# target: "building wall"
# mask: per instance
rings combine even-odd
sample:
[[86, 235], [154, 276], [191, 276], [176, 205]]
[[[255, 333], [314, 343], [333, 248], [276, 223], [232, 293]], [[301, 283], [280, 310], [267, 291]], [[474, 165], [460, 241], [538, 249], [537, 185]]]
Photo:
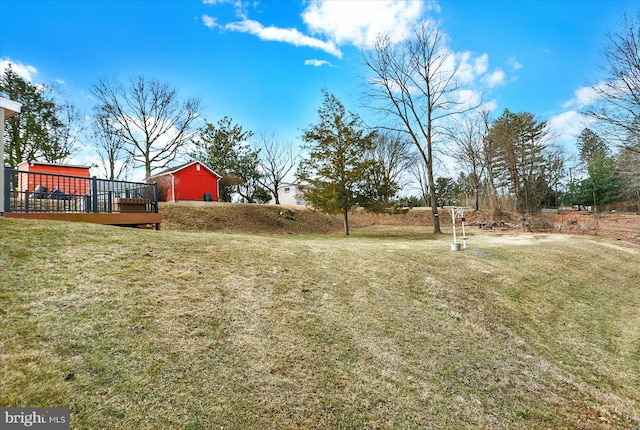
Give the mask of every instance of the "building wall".
[[205, 193], [210, 193], [213, 201], [218, 201], [218, 178], [198, 163], [196, 163], [174, 173], [175, 181], [175, 186], [176, 200], [204, 200]]
[[42, 164], [23, 162], [18, 166], [18, 170], [36, 173], [44, 173], [41, 175], [35, 174], [19, 174], [19, 187], [20, 191], [28, 190], [32, 193], [39, 184], [46, 188], [49, 193], [57, 189], [68, 195], [84, 195], [88, 193], [90, 188], [90, 176], [89, 167], [48, 164]]
[[[295, 205], [304, 206], [308, 203], [304, 200], [302, 191], [300, 187], [296, 184], [282, 184], [278, 190], [278, 195], [280, 204], [285, 205]], [[273, 198], [267, 203], [271, 204], [275, 204], [275, 198]]]
[[211, 194], [212, 201], [218, 201], [218, 177], [214, 175], [203, 166], [198, 163], [195, 163], [180, 170], [173, 172], [173, 185], [171, 175], [167, 174], [151, 179], [158, 184], [159, 199], [166, 201], [174, 201], [173, 193], [175, 190], [175, 201], [185, 200], [196, 201], [204, 201], [205, 192]]

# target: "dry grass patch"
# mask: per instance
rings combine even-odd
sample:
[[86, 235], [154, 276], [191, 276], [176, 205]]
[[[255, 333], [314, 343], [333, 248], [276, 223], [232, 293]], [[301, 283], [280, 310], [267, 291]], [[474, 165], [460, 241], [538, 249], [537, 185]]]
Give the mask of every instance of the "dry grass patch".
[[640, 318], [637, 253], [605, 248], [599, 240], [530, 238], [524, 240], [475, 232], [467, 252], [450, 253], [450, 237], [434, 237], [419, 227], [372, 227], [354, 232], [354, 236], [256, 236], [237, 234], [155, 232], [90, 225], [0, 219], [2, 289], [0, 295], [0, 339], [2, 363], [0, 402], [2, 406], [71, 406], [73, 428], [153, 429], [162, 428], [633, 428], [639, 424], [640, 348]]

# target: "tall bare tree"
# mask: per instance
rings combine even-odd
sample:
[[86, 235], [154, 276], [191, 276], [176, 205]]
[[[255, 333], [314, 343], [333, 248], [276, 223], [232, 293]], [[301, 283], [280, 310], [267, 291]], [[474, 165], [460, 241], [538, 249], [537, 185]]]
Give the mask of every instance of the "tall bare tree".
[[178, 156], [180, 152], [189, 141], [193, 132], [194, 123], [198, 118], [201, 103], [199, 99], [191, 98], [182, 103], [178, 99], [177, 90], [154, 79], [148, 79], [141, 77], [131, 78], [126, 86], [119, 82], [100, 80], [93, 88], [92, 94], [97, 98], [96, 115], [106, 119], [98, 123], [106, 127], [103, 131], [124, 143], [123, 147], [133, 160], [144, 165], [146, 178], [150, 177], [153, 170], [165, 167]]
[[125, 142], [119, 139], [118, 135], [108, 132], [111, 128], [108, 122], [110, 118], [98, 114], [94, 116], [92, 135], [94, 142], [94, 148], [100, 158], [102, 170], [106, 178], [111, 180], [124, 179], [130, 171], [131, 165], [131, 159], [125, 151]]
[[623, 148], [635, 151], [640, 151], [636, 146], [627, 143], [640, 136], [640, 11], [633, 16], [625, 15], [623, 20], [622, 29], [608, 36], [608, 44], [604, 50], [605, 69], [608, 74], [608, 79], [592, 87], [600, 101], [588, 109], [586, 113], [602, 123], [608, 132], [606, 136], [607, 141], [614, 143]]
[[475, 210], [479, 210], [479, 198], [484, 183], [484, 179], [487, 161], [485, 156], [486, 140], [488, 133], [488, 112], [485, 111], [478, 114], [455, 119], [448, 131], [449, 138], [453, 144], [454, 148], [451, 154], [466, 172], [467, 183], [474, 190]]
[[274, 197], [276, 206], [280, 204], [278, 191], [285, 179], [293, 170], [296, 166], [296, 156], [294, 155], [292, 143], [280, 141], [274, 136], [269, 137], [262, 135], [260, 137], [260, 146], [261, 150], [259, 155], [260, 161], [259, 165], [263, 175], [259, 180], [260, 184], [270, 192]]
[[374, 75], [368, 79], [370, 89], [368, 96], [373, 108], [391, 120], [391, 125], [385, 128], [406, 133], [417, 149], [425, 165], [431, 206], [434, 220], [434, 233], [441, 233], [437, 203], [434, 170], [434, 149], [437, 136], [443, 132], [441, 126], [444, 119], [454, 114], [464, 111], [465, 102], [460, 102], [456, 77], [456, 68], [454, 54], [445, 46], [443, 33], [436, 23], [425, 21], [414, 28], [413, 37], [399, 44], [393, 44], [388, 36], [383, 35], [378, 38], [372, 50], [363, 52], [363, 62]]

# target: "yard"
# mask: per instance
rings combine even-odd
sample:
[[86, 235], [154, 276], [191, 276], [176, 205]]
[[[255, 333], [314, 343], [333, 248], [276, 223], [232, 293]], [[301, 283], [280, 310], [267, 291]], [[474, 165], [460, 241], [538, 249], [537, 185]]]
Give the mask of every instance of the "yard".
[[167, 229], [154, 232], [87, 224], [0, 219], [0, 308], [1, 406], [70, 406], [73, 429], [262, 428], [638, 428], [640, 416], [640, 247], [627, 241], [608, 237], [471, 230], [470, 249], [453, 254], [449, 249], [450, 235], [432, 236], [429, 228], [404, 222], [386, 223], [361, 220], [352, 237], [288, 231], [278, 212], [270, 222], [282, 229], [281, 234], [257, 234], [180, 229], [163, 208]]

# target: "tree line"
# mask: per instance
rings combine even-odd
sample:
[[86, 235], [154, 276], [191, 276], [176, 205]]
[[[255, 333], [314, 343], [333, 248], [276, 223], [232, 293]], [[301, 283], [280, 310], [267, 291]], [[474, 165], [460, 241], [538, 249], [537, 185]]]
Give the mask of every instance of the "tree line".
[[[135, 77], [125, 82], [101, 80], [92, 87], [95, 104], [89, 123], [70, 103], [62, 101], [53, 86], [30, 84], [9, 67], [0, 79], [0, 94], [28, 106], [28, 112], [6, 121], [5, 161], [11, 168], [27, 160], [61, 161], [71, 158], [83, 139], [91, 142], [106, 179], [126, 178], [134, 167], [144, 167], [146, 178], [178, 160], [199, 160], [221, 175], [220, 200], [230, 201], [235, 195], [247, 202], [278, 201], [278, 188], [289, 177], [305, 183], [305, 199], [316, 208], [344, 216], [345, 233], [349, 234], [348, 213], [355, 206], [378, 212], [409, 202], [432, 207], [435, 233], [440, 233], [438, 208], [444, 205], [460, 205], [489, 210], [499, 216], [502, 211], [536, 212], [544, 206], [573, 205], [602, 209], [622, 199], [640, 208], [640, 13], [632, 17], [625, 16], [621, 29], [609, 35], [603, 58], [608, 79], [593, 86], [598, 101], [583, 112], [594, 120], [594, 128], [585, 128], [575, 142], [580, 156], [573, 161], [559, 145], [548, 124], [528, 112], [513, 112], [507, 109], [494, 118], [476, 101], [459, 97], [464, 94], [453, 52], [446, 48], [444, 34], [434, 22], [423, 22], [415, 27], [411, 38], [394, 45], [386, 35], [380, 35], [373, 48], [362, 52], [362, 62], [370, 74], [365, 84], [368, 108], [381, 115], [377, 127], [368, 127], [333, 94], [324, 89], [317, 122], [302, 131], [300, 152], [292, 142], [282, 142], [275, 136], [256, 135], [226, 116], [214, 123], [201, 119], [202, 101], [196, 98], [181, 100], [176, 89], [151, 78]], [[444, 153], [455, 161], [459, 174], [454, 178], [443, 175], [437, 154]], [[410, 182], [418, 194], [401, 200], [399, 194], [407, 195]]]

